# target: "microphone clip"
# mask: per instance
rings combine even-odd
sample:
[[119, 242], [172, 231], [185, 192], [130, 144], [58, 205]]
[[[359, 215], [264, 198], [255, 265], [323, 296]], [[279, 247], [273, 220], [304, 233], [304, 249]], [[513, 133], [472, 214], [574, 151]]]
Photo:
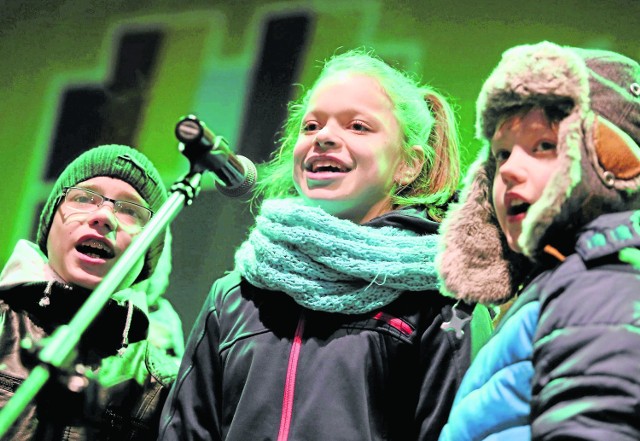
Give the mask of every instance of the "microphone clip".
[[241, 196], [249, 192], [255, 184], [257, 179], [257, 172], [254, 164], [248, 159], [243, 156], [234, 154], [225, 138], [214, 134], [203, 122], [193, 115], [188, 115], [178, 122], [175, 129], [175, 135], [180, 142], [179, 147], [180, 152], [188, 158], [191, 164], [192, 170], [197, 172], [210, 171], [216, 176], [216, 186], [221, 193], [231, 197]]

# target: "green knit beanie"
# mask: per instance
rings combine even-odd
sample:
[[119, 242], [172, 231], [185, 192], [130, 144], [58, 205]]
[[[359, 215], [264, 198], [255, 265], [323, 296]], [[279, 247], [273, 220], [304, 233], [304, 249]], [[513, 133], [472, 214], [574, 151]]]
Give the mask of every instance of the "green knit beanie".
[[[103, 145], [86, 151], [68, 165], [56, 181], [41, 214], [37, 234], [37, 242], [41, 250], [47, 255], [47, 240], [50, 228], [64, 187], [74, 186], [91, 178], [102, 176], [116, 178], [128, 183], [135, 189], [146, 202], [155, 214], [167, 198], [167, 192], [159, 173], [150, 160], [142, 153], [130, 147], [122, 145]], [[141, 273], [137, 280], [146, 279], [154, 270], [163, 248], [167, 232], [158, 236], [145, 255], [145, 262]]]

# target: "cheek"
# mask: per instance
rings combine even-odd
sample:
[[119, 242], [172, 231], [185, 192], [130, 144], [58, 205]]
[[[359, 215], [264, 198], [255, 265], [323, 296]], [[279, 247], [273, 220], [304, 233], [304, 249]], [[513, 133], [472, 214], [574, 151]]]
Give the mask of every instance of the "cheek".
[[542, 168], [543, 172], [537, 175], [537, 195], [539, 198], [546, 187], [555, 171], [552, 167]]
[[120, 229], [117, 230], [116, 245], [120, 252], [120, 254], [126, 250], [128, 248], [132, 241], [135, 236], [133, 236], [130, 234]]
[[64, 224], [62, 220], [62, 216], [59, 211], [56, 211], [51, 225], [47, 239], [47, 246], [48, 254], [51, 255], [53, 251], [57, 251], [61, 249], [67, 239], [64, 238], [69, 234], [64, 227]]
[[495, 179], [492, 186], [492, 204], [497, 217], [499, 222], [502, 223], [502, 216], [505, 212], [503, 203], [504, 187], [500, 179]]
[[72, 243], [71, 239], [67, 237], [69, 233], [64, 227], [60, 212], [57, 211], [52, 222], [47, 239], [47, 257], [52, 268], [59, 274], [63, 274], [65, 267], [64, 259]]
[[401, 151], [399, 151], [394, 157], [390, 158], [388, 164], [389, 170], [388, 172], [394, 182], [401, 179], [410, 180], [405, 177], [410, 175], [413, 176], [409, 166], [403, 156]]
[[394, 177], [397, 173], [401, 173], [407, 166], [405, 159], [405, 155], [400, 144], [390, 144], [392, 145], [387, 145], [375, 156], [377, 157], [370, 160], [375, 163], [374, 166], [378, 168], [383, 173]]
[[296, 166], [302, 163], [308, 151], [307, 143], [304, 142], [304, 139], [299, 139], [295, 145], [293, 149], [293, 161]]
[[292, 167], [293, 167], [292, 172], [294, 181], [297, 185], [302, 179], [303, 165], [308, 149], [304, 145], [299, 142], [294, 148], [292, 158], [293, 162]]

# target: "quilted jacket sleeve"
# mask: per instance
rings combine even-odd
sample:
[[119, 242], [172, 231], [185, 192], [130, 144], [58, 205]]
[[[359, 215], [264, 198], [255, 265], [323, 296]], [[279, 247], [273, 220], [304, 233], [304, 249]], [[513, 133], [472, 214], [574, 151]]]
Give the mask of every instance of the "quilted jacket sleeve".
[[629, 265], [609, 264], [587, 269], [579, 258], [577, 263], [568, 263], [572, 269], [564, 272], [565, 279], [556, 281], [543, 291], [540, 320], [534, 343], [533, 361], [535, 368], [532, 386], [532, 401], [531, 416], [533, 440], [550, 440], [563, 439], [632, 441], [640, 439], [640, 337], [640, 276]]

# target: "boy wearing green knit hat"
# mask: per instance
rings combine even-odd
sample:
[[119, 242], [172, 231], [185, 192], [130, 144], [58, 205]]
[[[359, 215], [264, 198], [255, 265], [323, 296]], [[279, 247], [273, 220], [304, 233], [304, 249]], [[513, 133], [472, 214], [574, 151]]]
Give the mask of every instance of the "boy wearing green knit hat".
[[[98, 277], [78, 275], [90, 289], [96, 286], [96, 282], [116, 261], [133, 237], [140, 232], [155, 210], [159, 209], [166, 198], [166, 190], [156, 169], [143, 154], [126, 146], [110, 145], [91, 150], [82, 155], [66, 168], [56, 182], [41, 214], [37, 237], [38, 244], [43, 253], [48, 254], [49, 244], [61, 239], [56, 235], [52, 238], [49, 233], [52, 228], [58, 233], [68, 223], [74, 230], [83, 217], [88, 217], [87, 222], [95, 225], [103, 219], [91, 219], [93, 215], [113, 215], [112, 219], [104, 219], [106, 232], [97, 231], [83, 232], [91, 239], [103, 242], [101, 247], [94, 241], [93, 246], [103, 258], [104, 262], [94, 262], [83, 266], [89, 274], [97, 273]], [[162, 250], [163, 237], [152, 246], [147, 255], [141, 272], [137, 276], [133, 270], [128, 279], [135, 280], [138, 276], [145, 277], [150, 274]], [[100, 204], [109, 201], [97, 191], [106, 187], [113, 188], [113, 192], [127, 196], [111, 202], [114, 210], [103, 210]], [[50, 258], [50, 264], [61, 271], [72, 271], [72, 268], [63, 269], [60, 260], [64, 257], [53, 254]], [[83, 255], [82, 243], [75, 243], [73, 247], [82, 247], [78, 252]], [[90, 240], [86, 246], [92, 246]]]
[[[105, 145], [88, 150], [69, 164], [55, 182], [41, 214], [37, 234], [37, 244], [24, 240], [20, 240], [0, 276], [0, 381], [0, 404], [2, 408], [31, 371], [30, 361], [19, 344], [26, 336], [36, 343], [49, 336], [57, 327], [67, 324], [167, 198], [167, 193], [159, 173], [147, 157], [135, 149], [121, 145]], [[88, 416], [65, 411], [73, 406], [66, 394], [47, 391], [46, 408], [44, 399], [30, 403], [8, 432], [7, 439], [29, 439], [43, 435], [45, 429], [55, 434], [50, 439], [61, 439], [63, 431], [77, 439], [122, 437], [128, 439], [150, 439], [155, 438], [158, 414], [167, 388], [175, 375], [177, 362], [163, 350], [148, 344], [149, 320], [145, 289], [152, 278], [169, 233], [165, 232], [156, 239], [143, 258], [131, 268], [118, 289], [79, 341], [77, 362], [97, 370], [96, 378], [109, 378], [109, 388], [100, 389], [99, 400], [102, 416], [90, 415], [95, 426], [88, 423]], [[161, 271], [170, 271], [170, 265], [165, 264]], [[163, 255], [170, 258], [168, 248]]]

